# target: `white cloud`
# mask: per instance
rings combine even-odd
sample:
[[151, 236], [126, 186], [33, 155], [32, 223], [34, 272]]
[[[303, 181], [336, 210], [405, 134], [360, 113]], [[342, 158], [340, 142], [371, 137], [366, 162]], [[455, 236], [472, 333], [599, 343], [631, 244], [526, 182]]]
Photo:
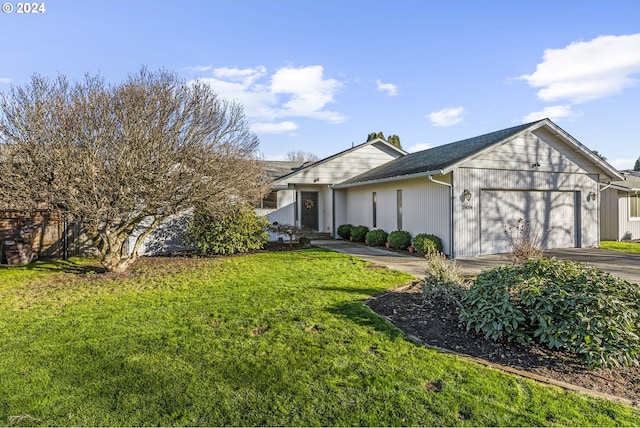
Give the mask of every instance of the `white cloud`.
[[540, 111], [530, 113], [521, 119], [524, 123], [531, 122], [542, 119], [547, 118], [553, 120], [557, 120], [563, 118], [572, 117], [576, 117], [581, 114], [573, 111], [572, 106], [568, 105], [559, 105], [555, 106], [549, 106]]
[[432, 146], [426, 143], [420, 143], [410, 147], [407, 149], [406, 150], [411, 153], [428, 149], [432, 147]]
[[12, 79], [8, 78], [0, 78], [0, 84], [8, 84], [12, 83]]
[[266, 133], [275, 134], [294, 131], [294, 130], [298, 129], [298, 125], [291, 121], [283, 121], [285, 122], [273, 123], [255, 123], [251, 125], [252, 131], [256, 133]]
[[587, 42], [581, 41], [572, 43], [562, 49], [549, 49], [545, 50], [542, 63], [538, 64], [534, 74], [519, 76], [531, 86], [541, 88], [537, 94], [540, 99], [544, 101], [568, 100], [575, 104], [610, 96], [620, 92], [624, 89], [636, 85], [639, 80], [633, 76], [640, 74], [640, 33], [631, 35], [613, 36], [601, 36]]
[[212, 70], [214, 68], [210, 65], [206, 66], [199, 65], [195, 65], [197, 66], [188, 66], [183, 68], [183, 70], [191, 72], [204, 72]]
[[277, 70], [271, 78], [271, 92], [275, 94], [284, 94], [290, 96], [290, 100], [283, 105], [284, 109], [278, 116], [294, 116], [316, 118], [336, 123], [344, 122], [344, 117], [336, 112], [322, 110], [326, 104], [334, 102], [334, 95], [342, 85], [336, 79], [323, 79], [323, 66], [309, 66], [300, 68], [286, 67]]
[[463, 121], [464, 107], [457, 107], [455, 108], [448, 108], [437, 111], [431, 113], [427, 116], [434, 126], [441, 127], [445, 127], [454, 125], [459, 123]]
[[638, 158], [634, 158], [618, 158], [611, 160], [607, 162], [614, 167], [619, 170], [624, 170], [633, 169], [635, 163]]
[[398, 93], [398, 86], [394, 84], [390, 83], [383, 83], [380, 79], [376, 80], [377, 88], [382, 91], [387, 93], [387, 95], [392, 96], [396, 96]]
[[244, 106], [245, 114], [250, 118], [272, 119], [275, 117], [274, 110], [277, 101], [277, 97], [265, 88], [241, 82], [230, 82], [215, 78], [200, 78], [198, 80], [209, 85], [220, 97], [231, 100], [239, 101]]
[[243, 69], [223, 67], [214, 69], [213, 74], [216, 78], [228, 81], [236, 82], [240, 82], [246, 85], [251, 85], [256, 80], [262, 77], [266, 74], [266, 68], [263, 66], [257, 66], [259, 67]]
[[275, 123], [277, 119], [296, 117], [311, 118], [336, 123], [344, 121], [344, 116], [339, 113], [325, 109], [327, 104], [334, 102], [334, 96], [343, 85], [336, 80], [324, 77], [324, 70], [322, 66], [317, 65], [297, 68], [289, 66], [280, 68], [270, 75], [264, 66], [242, 69], [225, 67], [212, 69], [212, 77], [198, 79], [211, 86], [221, 97], [238, 101], [243, 104], [247, 117], [255, 122], [254, 129], [264, 129], [259, 132], [284, 132], [292, 130], [295, 123], [290, 121]]

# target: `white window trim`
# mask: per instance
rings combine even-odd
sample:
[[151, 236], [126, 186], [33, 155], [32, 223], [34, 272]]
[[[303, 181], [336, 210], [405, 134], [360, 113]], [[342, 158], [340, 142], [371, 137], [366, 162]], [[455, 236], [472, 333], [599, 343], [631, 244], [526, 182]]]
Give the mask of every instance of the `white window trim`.
[[[629, 192], [628, 197], [627, 195], [629, 221], [640, 221], [640, 193], [637, 191], [634, 193]], [[632, 201], [636, 201], [635, 202], [637, 206], [637, 215], [632, 217], [631, 213]]]

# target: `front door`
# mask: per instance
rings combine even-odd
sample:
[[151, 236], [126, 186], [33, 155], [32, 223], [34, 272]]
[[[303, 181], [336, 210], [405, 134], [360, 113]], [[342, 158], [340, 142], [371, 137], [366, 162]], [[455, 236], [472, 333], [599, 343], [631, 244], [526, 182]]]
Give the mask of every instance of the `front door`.
[[301, 227], [311, 229], [317, 231], [319, 226], [318, 219], [318, 192], [301, 192]]

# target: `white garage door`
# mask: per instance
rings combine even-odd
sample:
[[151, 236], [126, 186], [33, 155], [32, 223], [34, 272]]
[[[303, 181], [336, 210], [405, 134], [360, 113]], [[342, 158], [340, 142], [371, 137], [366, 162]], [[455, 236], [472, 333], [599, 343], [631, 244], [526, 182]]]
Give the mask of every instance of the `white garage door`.
[[512, 240], [523, 235], [522, 228], [527, 229], [533, 239], [537, 240], [543, 249], [576, 247], [575, 222], [575, 192], [482, 190], [481, 195], [481, 254], [489, 254], [504, 253], [511, 250]]

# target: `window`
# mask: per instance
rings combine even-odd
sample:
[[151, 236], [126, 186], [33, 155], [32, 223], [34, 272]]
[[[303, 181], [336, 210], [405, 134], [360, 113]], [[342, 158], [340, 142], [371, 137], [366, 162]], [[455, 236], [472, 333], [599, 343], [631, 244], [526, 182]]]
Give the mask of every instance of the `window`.
[[377, 193], [373, 191], [372, 196], [372, 224], [373, 228], [377, 228]]
[[277, 207], [277, 191], [271, 191], [268, 195], [257, 204], [256, 208], [271, 209], [276, 209]]
[[398, 230], [402, 230], [402, 190], [397, 190], [397, 228]]
[[630, 193], [629, 197], [630, 217], [633, 218], [640, 218], [640, 194], [637, 193], [632, 195]]

